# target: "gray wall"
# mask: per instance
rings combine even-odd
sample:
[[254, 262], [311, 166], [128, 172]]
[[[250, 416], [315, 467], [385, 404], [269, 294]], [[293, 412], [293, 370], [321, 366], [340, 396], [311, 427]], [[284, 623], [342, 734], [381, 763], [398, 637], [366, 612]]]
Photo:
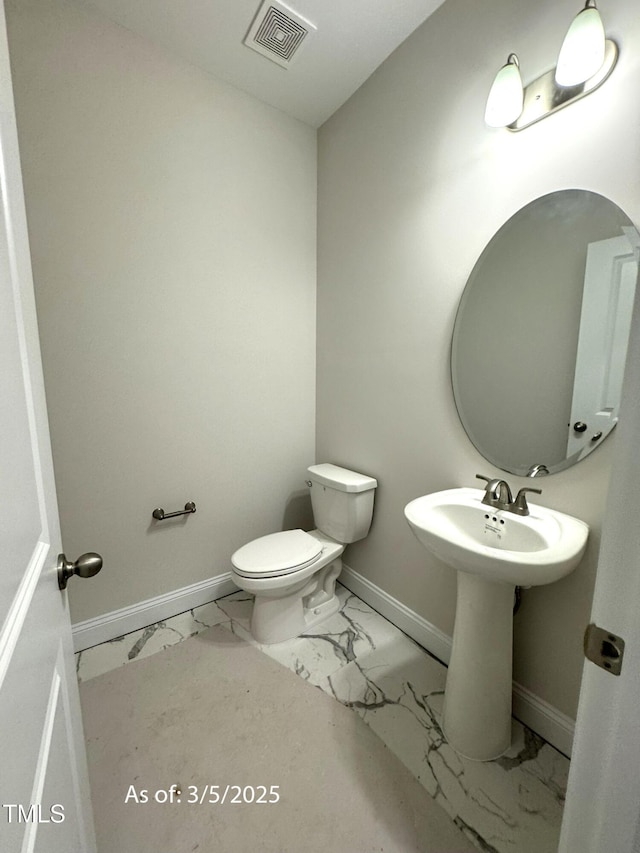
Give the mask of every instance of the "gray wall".
[[[636, 95], [640, 68], [640, 21], [635, 0], [601, 4], [608, 31], [622, 48], [618, 68], [599, 92], [517, 135], [484, 126], [484, 105], [494, 74], [512, 50], [518, 52], [525, 83], [552, 67], [568, 24], [578, 10], [573, 2], [509, 0], [447, 0], [319, 131], [319, 169], [317, 456], [379, 478], [373, 527], [367, 539], [350, 547], [345, 562], [445, 632], [452, 633], [455, 605], [455, 573], [429, 556], [411, 533], [403, 517], [403, 507], [411, 498], [439, 489], [476, 484], [474, 473], [499, 474], [472, 447], [457, 419], [449, 379], [449, 346], [457, 304], [473, 264], [492, 235], [515, 211], [541, 194], [576, 186], [608, 196], [640, 224], [640, 103]], [[526, 590], [515, 628], [515, 679], [567, 715], [575, 715], [582, 665], [582, 636], [589, 616], [603, 511], [615, 436], [578, 466], [535, 483], [545, 490], [539, 502], [585, 519], [592, 529], [588, 551], [579, 569], [558, 584]], [[527, 481], [508, 477], [515, 488]]]
[[[231, 552], [252, 537], [307, 521], [306, 502], [299, 511], [296, 493], [304, 492], [305, 467], [314, 461], [316, 150], [315, 131], [158, 49], [82, 6], [62, 0], [9, 0], [7, 10], [11, 56], [41, 339], [64, 547], [71, 559], [88, 549], [102, 553], [105, 565], [99, 577], [69, 587], [74, 622], [87, 619], [228, 571]], [[197, 513], [184, 521], [151, 524], [152, 508], [180, 509], [188, 499], [197, 502]]]

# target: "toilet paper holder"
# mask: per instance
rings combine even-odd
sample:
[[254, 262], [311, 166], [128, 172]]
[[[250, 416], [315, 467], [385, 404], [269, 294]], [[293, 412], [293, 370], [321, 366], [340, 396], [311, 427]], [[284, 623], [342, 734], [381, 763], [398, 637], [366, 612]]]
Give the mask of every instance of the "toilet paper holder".
[[153, 510], [152, 517], [157, 520], [163, 520], [196, 512], [196, 504], [192, 501], [190, 501], [185, 504], [184, 510], [168, 513], [165, 512], [163, 508], [157, 508]]

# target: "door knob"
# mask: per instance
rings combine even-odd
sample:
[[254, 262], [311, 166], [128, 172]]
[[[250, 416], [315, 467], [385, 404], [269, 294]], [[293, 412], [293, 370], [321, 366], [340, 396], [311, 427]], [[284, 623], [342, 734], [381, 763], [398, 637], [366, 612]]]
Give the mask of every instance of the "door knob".
[[103, 564], [102, 557], [98, 554], [93, 552], [89, 552], [82, 555], [74, 562], [69, 562], [64, 553], [59, 554], [57, 567], [58, 571], [58, 583], [61, 590], [66, 588], [68, 580], [74, 575], [85, 578], [91, 577], [95, 575], [101, 570]]

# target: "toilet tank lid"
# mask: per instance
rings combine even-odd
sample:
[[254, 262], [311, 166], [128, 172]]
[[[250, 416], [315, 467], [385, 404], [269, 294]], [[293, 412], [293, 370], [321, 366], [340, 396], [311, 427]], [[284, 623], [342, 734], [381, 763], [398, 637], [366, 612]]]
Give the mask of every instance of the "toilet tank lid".
[[340, 491], [351, 492], [362, 492], [377, 488], [377, 482], [374, 478], [328, 463], [323, 463], [311, 466], [307, 469], [312, 480]]

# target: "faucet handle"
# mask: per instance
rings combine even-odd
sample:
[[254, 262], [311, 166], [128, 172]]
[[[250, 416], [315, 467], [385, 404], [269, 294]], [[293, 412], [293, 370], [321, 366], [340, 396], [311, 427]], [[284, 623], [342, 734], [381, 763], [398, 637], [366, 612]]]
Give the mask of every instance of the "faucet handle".
[[491, 477], [485, 477], [484, 474], [476, 474], [476, 480], [484, 480], [487, 485], [484, 488], [484, 496], [482, 499], [482, 503], [492, 507], [497, 497], [495, 490], [496, 481], [491, 479]]
[[525, 516], [529, 514], [529, 509], [526, 498], [525, 493], [530, 492], [541, 494], [543, 490], [532, 488], [521, 488], [518, 493], [515, 500], [512, 505], [511, 511], [519, 515]]
[[494, 478], [490, 478], [480, 474], [476, 474], [476, 478], [483, 480], [488, 484], [485, 487], [485, 494], [482, 500], [483, 503], [493, 507], [496, 505], [498, 498], [497, 487], [499, 480]]

